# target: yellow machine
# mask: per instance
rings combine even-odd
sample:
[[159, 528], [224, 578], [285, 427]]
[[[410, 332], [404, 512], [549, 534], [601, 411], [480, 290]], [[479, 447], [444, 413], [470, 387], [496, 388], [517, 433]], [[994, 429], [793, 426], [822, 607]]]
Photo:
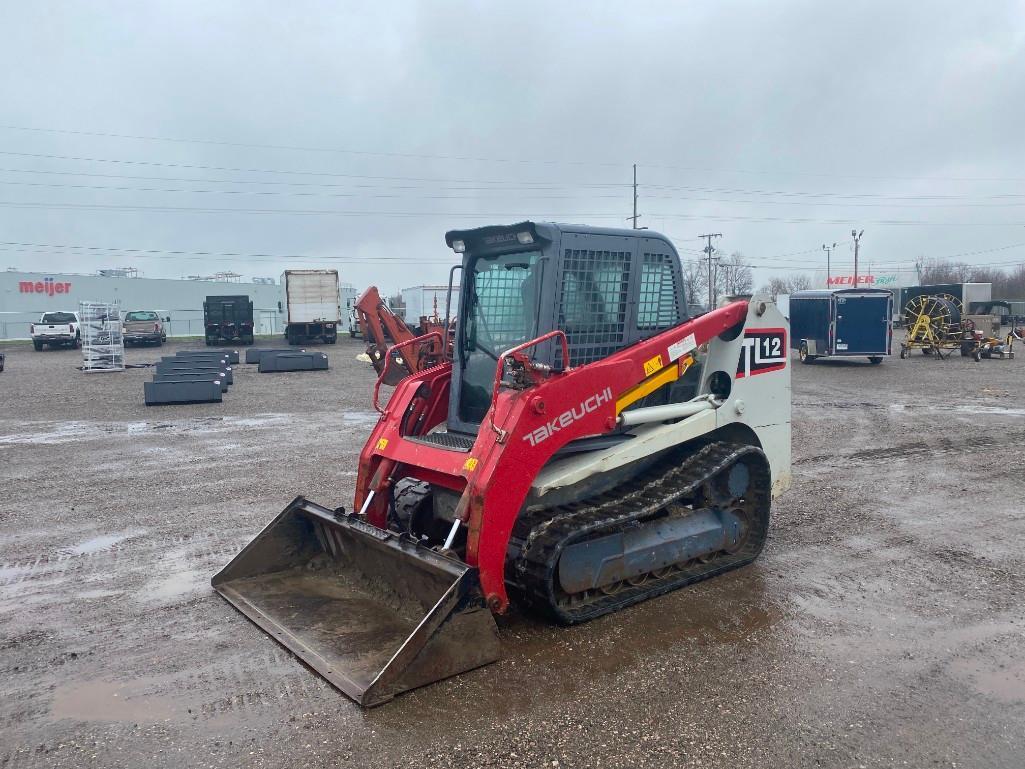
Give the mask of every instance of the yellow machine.
[[907, 358], [912, 349], [921, 349], [924, 354], [948, 357], [952, 351], [961, 349], [964, 333], [962, 322], [962, 305], [959, 300], [948, 294], [915, 296], [905, 307], [902, 314], [902, 320], [907, 330], [906, 337], [901, 346], [900, 358]]

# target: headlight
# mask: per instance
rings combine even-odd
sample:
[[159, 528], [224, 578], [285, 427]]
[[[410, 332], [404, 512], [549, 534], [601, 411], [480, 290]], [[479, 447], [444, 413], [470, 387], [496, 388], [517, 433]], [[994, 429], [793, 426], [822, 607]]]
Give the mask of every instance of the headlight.
[[459, 253], [465, 253], [465, 244], [463, 240], [452, 240], [452, 248], [454, 252]]

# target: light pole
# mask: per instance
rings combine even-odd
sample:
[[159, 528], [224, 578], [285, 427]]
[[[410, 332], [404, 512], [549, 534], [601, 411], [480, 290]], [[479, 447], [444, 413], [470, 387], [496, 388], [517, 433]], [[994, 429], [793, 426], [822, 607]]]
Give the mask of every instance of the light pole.
[[826, 277], [827, 289], [829, 288], [831, 276], [831, 251], [837, 247], [837, 243], [835, 242], [830, 246], [823, 244], [822, 248], [827, 254], [827, 273]]
[[859, 248], [861, 237], [863, 236], [864, 230], [858, 231], [852, 229], [851, 234], [854, 241], [854, 264], [853, 287], [857, 289], [858, 283], [858, 264]]

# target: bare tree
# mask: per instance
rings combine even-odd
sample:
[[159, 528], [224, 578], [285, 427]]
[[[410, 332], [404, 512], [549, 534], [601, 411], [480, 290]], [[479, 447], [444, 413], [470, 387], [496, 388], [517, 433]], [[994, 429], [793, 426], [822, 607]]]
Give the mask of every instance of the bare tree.
[[992, 283], [993, 297], [1017, 300], [1025, 298], [1025, 264], [1019, 264], [1008, 270], [991, 267], [972, 266], [965, 263], [921, 257], [916, 261], [920, 284], [925, 285], [969, 282]]
[[769, 283], [759, 289], [760, 293], [765, 293], [770, 295], [774, 300], [781, 294], [789, 295], [798, 291], [807, 290], [811, 288], [812, 284], [811, 278], [805, 274], [795, 274], [786, 276], [776, 276], [770, 279]]
[[931, 285], [947, 283], [961, 283], [969, 280], [973, 269], [970, 265], [960, 262], [951, 262], [947, 260], [920, 257], [916, 263], [920, 285]]
[[720, 295], [739, 295], [751, 293], [753, 285], [753, 272], [742, 252], [733, 252], [730, 256], [720, 260], [714, 269], [715, 290], [716, 298]]
[[698, 261], [688, 261], [681, 264], [686, 301], [690, 303], [703, 304], [703, 299], [707, 294], [707, 279], [705, 267]]

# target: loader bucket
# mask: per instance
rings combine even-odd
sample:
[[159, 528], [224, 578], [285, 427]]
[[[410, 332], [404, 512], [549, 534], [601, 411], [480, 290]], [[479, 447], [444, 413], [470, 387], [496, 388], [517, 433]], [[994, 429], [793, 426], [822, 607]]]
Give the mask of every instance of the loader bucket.
[[400, 693], [495, 661], [499, 655], [497, 628], [483, 598], [476, 568], [442, 555], [404, 536], [379, 529], [354, 516], [343, 516], [298, 497], [211, 580], [214, 588], [230, 603], [335, 686], [362, 706], [377, 706]]

